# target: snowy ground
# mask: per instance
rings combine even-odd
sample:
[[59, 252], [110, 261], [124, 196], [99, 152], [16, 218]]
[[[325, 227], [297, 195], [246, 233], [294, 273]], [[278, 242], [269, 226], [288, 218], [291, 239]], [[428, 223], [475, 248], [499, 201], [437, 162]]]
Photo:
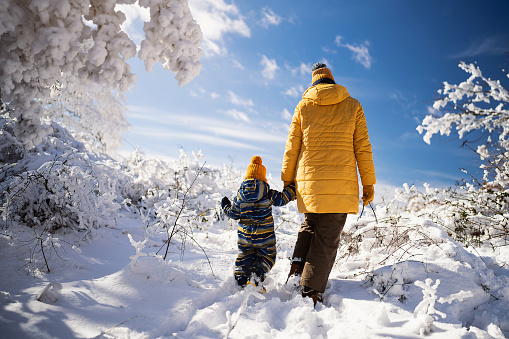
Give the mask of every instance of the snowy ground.
[[[210, 262], [199, 247], [188, 241], [183, 249], [180, 241], [174, 241], [170, 248], [170, 260], [162, 261], [161, 257], [146, 254], [155, 252], [163, 245], [164, 233], [141, 246], [145, 238], [144, 227], [139, 218], [126, 212], [117, 222], [117, 228], [101, 228], [76, 251], [62, 241], [58, 257], [54, 251], [49, 259], [50, 273], [43, 273], [44, 263], [40, 255], [30, 266], [26, 265], [33, 244], [14, 239], [32, 239], [33, 231], [29, 229], [12, 234], [9, 230], [0, 232], [0, 260], [3, 266], [0, 281], [0, 338], [316, 338], [374, 338], [381, 337], [414, 338], [426, 333], [432, 338], [502, 338], [509, 336], [509, 249], [467, 251], [435, 226], [415, 217], [411, 222], [425, 224], [428, 236], [437, 240], [437, 244], [422, 249], [414, 257], [395, 264], [372, 267], [374, 253], [362, 248], [359, 255], [338, 259], [331, 275], [323, 303], [314, 308], [311, 300], [303, 298], [285, 283], [291, 253], [301, 216], [296, 213], [294, 203], [285, 208], [289, 221], [278, 225], [278, 260], [265, 284], [268, 294], [262, 295], [250, 289], [240, 290], [231, 275], [237, 252], [235, 222], [224, 220], [207, 221], [194, 234], [195, 240], [205, 251]], [[59, 236], [71, 244], [80, 234], [69, 234]], [[345, 229], [353, 227], [358, 218], [350, 215]], [[134, 244], [141, 251], [137, 258]]]

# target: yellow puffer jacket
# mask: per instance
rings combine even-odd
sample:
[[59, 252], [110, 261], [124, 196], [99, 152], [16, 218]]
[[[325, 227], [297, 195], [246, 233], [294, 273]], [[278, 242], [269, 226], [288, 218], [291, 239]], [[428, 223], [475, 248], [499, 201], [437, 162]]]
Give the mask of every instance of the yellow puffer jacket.
[[376, 180], [371, 147], [363, 109], [359, 102], [350, 96], [346, 88], [336, 84], [320, 84], [309, 88], [303, 95], [303, 98], [296, 107], [289, 133], [284, 154], [282, 170], [282, 181], [296, 181], [298, 210], [302, 213], [346, 213], [357, 214], [359, 209], [359, 191], [357, 169], [358, 168], [363, 185], [374, 185]]

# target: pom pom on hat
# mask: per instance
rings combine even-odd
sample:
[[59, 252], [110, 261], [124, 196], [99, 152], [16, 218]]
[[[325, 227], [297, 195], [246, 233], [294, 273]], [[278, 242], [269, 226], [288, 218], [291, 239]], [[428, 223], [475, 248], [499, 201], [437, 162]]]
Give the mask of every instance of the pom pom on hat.
[[253, 164], [257, 164], [261, 165], [262, 164], [262, 160], [260, 156], [253, 156], [251, 160], [252, 165]]
[[262, 165], [262, 158], [259, 156], [253, 156], [251, 160], [251, 164], [249, 165], [248, 166], [246, 174], [245, 179], [258, 179], [267, 182], [266, 175], [266, 170], [265, 166]]
[[321, 68], [327, 67], [325, 66], [327, 65], [321, 62], [317, 62], [319, 63], [316, 63], [313, 65], [311, 71], [312, 69], [312, 73], [313, 72], [318, 69]]

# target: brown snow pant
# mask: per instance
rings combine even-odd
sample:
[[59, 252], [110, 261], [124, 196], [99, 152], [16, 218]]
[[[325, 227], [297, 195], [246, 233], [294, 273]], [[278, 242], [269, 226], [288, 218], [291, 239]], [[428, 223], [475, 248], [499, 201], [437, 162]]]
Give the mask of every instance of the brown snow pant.
[[305, 213], [305, 221], [303, 222], [299, 231], [292, 258], [292, 262], [303, 263], [304, 267], [300, 284], [307, 287], [320, 292], [324, 292], [327, 284], [328, 278], [335, 260], [339, 243], [341, 233], [347, 218], [347, 213]]

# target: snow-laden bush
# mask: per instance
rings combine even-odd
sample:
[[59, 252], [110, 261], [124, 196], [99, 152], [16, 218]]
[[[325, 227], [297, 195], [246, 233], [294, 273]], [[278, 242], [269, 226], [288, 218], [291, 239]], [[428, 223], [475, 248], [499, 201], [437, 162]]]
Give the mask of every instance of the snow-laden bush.
[[104, 173], [97, 173], [90, 165], [86, 167], [78, 164], [83, 159], [76, 159], [71, 156], [44, 163], [38, 170], [23, 172], [12, 181], [4, 196], [5, 202], [2, 208], [4, 220], [10, 220], [24, 224], [31, 227], [38, 226], [44, 229], [53, 231], [60, 228], [68, 228], [79, 230], [110, 225], [119, 206], [115, 201], [115, 181]]
[[193, 235], [194, 231], [205, 231], [204, 227], [209, 221], [222, 219], [222, 212], [218, 203], [224, 195], [229, 195], [238, 188], [241, 178], [240, 173], [227, 167], [219, 168], [210, 168], [205, 166], [201, 152], [193, 153], [191, 158], [182, 149], [178, 159], [172, 163], [166, 163], [161, 160], [145, 159], [139, 152], [135, 152], [132, 156], [123, 166], [128, 176], [123, 179], [131, 182], [131, 190], [127, 193], [129, 197], [125, 204], [134, 212], [140, 214], [147, 226], [145, 236], [147, 241], [143, 242], [144, 246], [154, 245], [153, 239], [159, 233], [164, 233], [166, 237], [165, 244], [159, 245], [159, 249], [154, 255], [160, 255], [165, 259], [171, 244], [179, 237], [182, 254], [186, 243], [191, 241], [198, 245]]
[[[509, 214], [504, 206], [499, 205], [492, 199], [496, 192], [488, 193], [476, 190], [466, 191], [460, 187], [443, 189], [432, 188], [425, 183], [421, 191], [414, 185], [410, 186], [405, 183], [403, 189], [396, 189], [394, 197], [391, 201], [377, 206], [376, 213], [379, 223], [375, 222], [373, 214], [371, 219], [364, 217], [349, 229], [345, 229], [343, 238], [345, 248], [355, 251], [363, 238], [368, 237], [372, 243], [392, 256], [396, 255], [398, 249], [408, 246], [414, 246], [418, 243], [425, 244], [434, 244], [433, 239], [421, 231], [422, 225], [414, 225], [408, 223], [413, 214], [417, 214], [447, 233], [447, 235], [467, 246], [476, 246], [487, 243], [494, 247], [509, 245]], [[343, 255], [348, 255], [352, 252], [348, 252]], [[368, 215], [372, 212], [368, 211]]]
[[[5, 226], [21, 224], [51, 232], [61, 228], [76, 230], [81, 230], [111, 225], [120, 206], [117, 185], [117, 174], [112, 166], [114, 162], [107, 158], [101, 158], [87, 152], [82, 144], [73, 141], [66, 131], [53, 123], [53, 134], [45, 137], [43, 142], [29, 153], [17, 167], [18, 173], [5, 177], [4, 182], [6, 188], [1, 199], [2, 204], [1, 211], [3, 221]], [[69, 138], [67, 143], [62, 142], [64, 138]]]
[[[397, 189], [392, 200], [383, 204], [379, 204], [374, 212], [366, 210], [366, 214], [360, 217], [354, 223], [345, 225], [342, 235], [337, 260], [348, 262], [350, 266], [358, 260], [364, 262], [363, 269], [369, 271], [380, 265], [392, 264], [409, 259], [421, 253], [423, 248], [430, 250], [439, 250], [445, 233], [443, 225], [436, 224], [441, 220], [436, 213], [441, 208], [445, 206], [444, 197], [447, 191], [434, 190], [426, 185], [426, 193], [419, 193], [414, 186], [410, 187], [406, 183], [403, 190]], [[370, 254], [370, 258], [359, 258], [367, 254]], [[414, 217], [416, 213], [420, 216], [419, 220]]]

